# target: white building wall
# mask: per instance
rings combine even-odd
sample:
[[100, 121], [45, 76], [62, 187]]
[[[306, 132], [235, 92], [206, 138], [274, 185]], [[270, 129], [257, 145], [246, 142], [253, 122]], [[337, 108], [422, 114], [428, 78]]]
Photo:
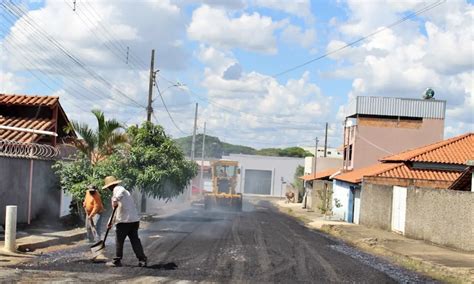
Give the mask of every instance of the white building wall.
[[239, 176], [236, 191], [245, 194], [245, 170], [263, 170], [272, 172], [271, 189], [271, 196], [283, 197], [285, 193], [285, 185], [282, 180], [287, 183], [293, 183], [295, 171], [298, 165], [304, 166], [304, 159], [302, 158], [279, 157], [252, 155], [235, 154], [231, 154], [222, 158], [227, 160], [238, 161], [241, 171], [240, 178]]

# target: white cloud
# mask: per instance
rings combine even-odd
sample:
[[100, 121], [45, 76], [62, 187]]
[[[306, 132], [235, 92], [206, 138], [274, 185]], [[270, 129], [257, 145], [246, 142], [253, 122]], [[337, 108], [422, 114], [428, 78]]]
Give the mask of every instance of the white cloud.
[[188, 36], [192, 39], [218, 47], [223, 48], [230, 49], [238, 47], [247, 50], [273, 54], [277, 52], [276, 39], [274, 35], [274, 31], [282, 26], [284, 22], [274, 22], [271, 17], [263, 16], [256, 12], [250, 14], [244, 13], [238, 17], [234, 18], [224, 10], [204, 5], [194, 10], [191, 22], [187, 30]]
[[22, 89], [25, 82], [25, 78], [19, 76], [11, 72], [4, 72], [0, 69], [0, 93], [7, 94], [11, 94], [16, 93]]
[[286, 141], [294, 141], [301, 138], [298, 131], [305, 130], [311, 125], [317, 125], [324, 121], [332, 120], [331, 115], [332, 98], [323, 95], [319, 87], [310, 81], [310, 75], [307, 71], [299, 79], [289, 79], [284, 84], [269, 76], [255, 71], [247, 72], [240, 70], [240, 76], [230, 79], [226, 79], [222, 70], [227, 70], [232, 66], [240, 64], [229, 52], [227, 59], [223, 58], [223, 53], [214, 48], [209, 47], [200, 53], [217, 55], [213, 59], [209, 56], [200, 57], [211, 66], [215, 66], [217, 61], [224, 64], [224, 68], [209, 67], [205, 69], [205, 76], [202, 84], [208, 91], [206, 95], [211, 103], [205, 109], [203, 115], [207, 120], [209, 128], [214, 130], [216, 134], [232, 139], [232, 142], [238, 142], [246, 144], [262, 146], [258, 143], [272, 143], [284, 146]]
[[[436, 93], [435, 98], [447, 100], [447, 134], [453, 135], [472, 130], [474, 125], [473, 118], [473, 72], [474, 60], [473, 51], [474, 33], [472, 29], [474, 10], [473, 5], [457, 1], [453, 3], [447, 2], [443, 6], [437, 7], [438, 13], [433, 10], [427, 15], [424, 23], [409, 21], [391, 29], [386, 29], [357, 46], [347, 48], [329, 57], [340, 62], [339, 68], [333, 72], [333, 76], [353, 79], [352, 89], [347, 96], [351, 97], [358, 95], [390, 96], [420, 98], [423, 90], [428, 87], [433, 87]], [[347, 42], [358, 36], [369, 33], [394, 20], [404, 12], [419, 9], [422, 3], [395, 2], [381, 3], [377, 2], [373, 5], [363, 5], [356, 1], [349, 1], [350, 14], [348, 22], [339, 25], [342, 37], [350, 36]], [[331, 51], [344, 46], [346, 41], [334, 39], [327, 45], [327, 50]], [[443, 9], [442, 17], [438, 20], [439, 9]], [[383, 9], [378, 9], [378, 5], [385, 5]]]
[[310, 25], [314, 24], [314, 17], [311, 11], [311, 0], [293, 0], [289, 1], [281, 0], [256, 0], [255, 3], [258, 6], [269, 8], [271, 9], [283, 11], [289, 14], [292, 14], [304, 19]]
[[290, 24], [283, 29], [281, 36], [284, 41], [290, 44], [296, 44], [300, 45], [305, 48], [310, 49], [314, 46], [316, 39], [316, 30], [311, 28], [303, 31], [301, 27]]

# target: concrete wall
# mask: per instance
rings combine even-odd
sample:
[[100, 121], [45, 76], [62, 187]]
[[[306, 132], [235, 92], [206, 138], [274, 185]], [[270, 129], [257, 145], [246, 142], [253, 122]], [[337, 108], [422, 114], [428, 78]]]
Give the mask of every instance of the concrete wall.
[[[308, 202], [307, 207], [310, 209], [327, 215], [331, 213], [332, 203], [333, 181], [325, 180], [317, 180], [313, 182], [313, 187]], [[324, 199], [326, 198], [328, 204], [325, 204]]]
[[[231, 154], [232, 155], [223, 157], [223, 159], [238, 161], [241, 169], [241, 173], [237, 185], [236, 191], [245, 194], [245, 170], [264, 170], [272, 172], [271, 191], [271, 196], [285, 197], [285, 189], [284, 185], [287, 183], [293, 183], [295, 171], [298, 165], [304, 166], [304, 159], [302, 158], [277, 157], [253, 155]], [[285, 184], [281, 182], [282, 177]]]
[[396, 123], [390, 120], [364, 120], [360, 118], [357, 123], [356, 130], [354, 134], [353, 157], [352, 169], [357, 169], [371, 165], [375, 163], [381, 158], [389, 155], [389, 153], [398, 153], [410, 149], [419, 147], [439, 141], [443, 139], [444, 131], [444, 120], [440, 119], [424, 119], [417, 124], [410, 122], [396, 124]]
[[408, 188], [407, 195], [407, 206], [405, 230], [405, 235], [413, 238], [426, 240], [438, 244], [457, 248], [469, 251], [474, 251], [474, 193], [462, 191], [431, 189], [420, 189]]
[[[28, 222], [29, 189], [30, 179], [30, 166], [31, 160], [15, 158], [0, 157], [0, 224], [4, 224], [5, 218], [5, 205], [17, 205], [17, 219], [20, 224]], [[59, 218], [60, 210], [60, 201], [61, 195], [58, 180], [51, 167], [55, 161], [33, 160], [33, 174], [31, 198], [31, 219], [42, 218]]]
[[[317, 160], [316, 168], [317, 172], [324, 171], [330, 169], [341, 169], [343, 164], [343, 162], [342, 158], [324, 157], [318, 157]], [[305, 171], [304, 169], [305, 174], [310, 174], [314, 171], [313, 170], [314, 157], [305, 157]]]
[[363, 225], [389, 230], [391, 229], [391, 223], [393, 186], [389, 185], [376, 185], [367, 183], [363, 183], [361, 193], [359, 222]]

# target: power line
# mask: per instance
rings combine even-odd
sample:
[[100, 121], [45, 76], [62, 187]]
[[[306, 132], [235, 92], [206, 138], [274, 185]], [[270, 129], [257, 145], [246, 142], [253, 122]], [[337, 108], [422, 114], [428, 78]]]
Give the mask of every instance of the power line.
[[50, 42], [60, 51], [75, 64], [81, 68], [93, 78], [101, 82], [108, 87], [116, 91], [120, 95], [137, 105], [143, 107], [145, 107], [137, 102], [132, 98], [127, 95], [120, 90], [115, 87], [115, 86], [100, 75], [91, 69], [80, 60], [69, 52], [67, 49], [52, 37], [38, 26], [34, 20], [29, 17], [27, 13], [23, 9], [16, 5], [11, 2], [8, 6], [3, 3], [0, 3], [9, 13], [18, 17], [23, 17], [25, 20], [25, 22], [42, 35]]
[[[421, 9], [410, 14], [388, 25], [369, 34], [347, 44], [341, 47], [328, 52], [320, 56], [297, 65], [275, 74], [270, 77], [276, 78], [293, 71], [301, 68], [321, 59], [345, 49], [365, 40], [381, 32], [396, 26], [416, 16], [426, 12], [444, 3], [447, 0], [442, 0], [426, 6]], [[269, 80], [267, 79], [261, 81]]]
[[[58, 73], [62, 75], [63, 78], [67, 79], [76, 86], [70, 85], [65, 88], [72, 90], [76, 94], [85, 99], [95, 103], [96, 99], [97, 98], [88, 96], [88, 93], [93, 93], [97, 96], [106, 99], [110, 99], [110, 97], [103, 95], [101, 91], [97, 87], [88, 88], [84, 87], [83, 83], [73, 79], [74, 77], [64, 75], [77, 75], [74, 69], [68, 68], [61, 62], [56, 59], [45, 56], [44, 57], [43, 61], [48, 63], [48, 66]], [[15, 54], [19, 54], [19, 52], [23, 52], [28, 51], [32, 53], [40, 54], [45, 53], [41, 51], [48, 47], [45, 45], [39, 45], [32, 40], [32, 45], [36, 45], [37, 50], [30, 48], [31, 45], [21, 46], [15, 43], [16, 35], [10, 34], [8, 38], [3, 39], [4, 43], [8, 43], [8, 45], [13, 47], [16, 51], [15, 53], [11, 52], [9, 53]], [[23, 56], [30, 64], [34, 68], [40, 72], [46, 74], [39, 65], [35, 65], [29, 58], [28, 56]], [[120, 102], [113, 100], [110, 101], [118, 106], [121, 106]], [[24, 32], [25, 29], [19, 29], [22, 34], [28, 36], [30, 35]], [[58, 82], [60, 81], [56, 78], [47, 76], [53, 81]], [[9, 29], [0, 24], [0, 28]], [[34, 32], [32, 37], [31, 35], [30, 38], [35, 38]], [[92, 89], [97, 90], [97, 93], [92, 91]], [[3, 46], [8, 50], [6, 45]], [[61, 83], [56, 85], [61, 86]], [[134, 107], [133, 105], [128, 107]]]
[[154, 77], [154, 84], [157, 90], [161, 100], [165, 109], [168, 114], [169, 117], [176, 129], [178, 129], [182, 134], [186, 135], [189, 133], [184, 132], [177, 124], [170, 113], [167, 107], [161, 92], [159, 88], [158, 84], [156, 81], [156, 77]]
[[[95, 8], [91, 6], [93, 5], [87, 1], [85, 1], [83, 6], [90, 14], [94, 19], [97, 19], [98, 26], [102, 28], [105, 33], [112, 39], [111, 43], [114, 44], [121, 52], [127, 51], [128, 45], [127, 47], [122, 44], [121, 41], [117, 40], [115, 35], [112, 30], [109, 32], [106, 27], [102, 24], [103, 20], [103, 19], [98, 13]], [[141, 69], [145, 70], [149, 67], [148, 66], [145, 62], [138, 57], [135, 57], [134, 53], [130, 52], [130, 50], [128, 50], [129, 52], [130, 62], [135, 62], [131, 64], [136, 65], [137, 69]]]

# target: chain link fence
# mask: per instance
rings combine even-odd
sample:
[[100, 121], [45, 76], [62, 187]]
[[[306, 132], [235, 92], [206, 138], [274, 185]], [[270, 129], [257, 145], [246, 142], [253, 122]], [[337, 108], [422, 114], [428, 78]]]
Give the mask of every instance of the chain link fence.
[[0, 139], [0, 156], [16, 158], [40, 159], [45, 160], [50, 160], [54, 159], [58, 157], [60, 153], [59, 149], [49, 145], [45, 145], [34, 143], [25, 143], [13, 141], [2, 139]]

